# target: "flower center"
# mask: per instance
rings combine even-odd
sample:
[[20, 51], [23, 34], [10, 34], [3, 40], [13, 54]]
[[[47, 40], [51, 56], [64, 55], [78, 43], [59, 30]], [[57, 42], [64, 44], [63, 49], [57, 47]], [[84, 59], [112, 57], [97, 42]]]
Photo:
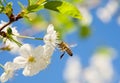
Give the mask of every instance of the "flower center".
[[28, 58], [28, 62], [32, 62], [30, 63], [35, 62], [35, 57], [31, 56]]
[[9, 74], [11, 71], [12, 70], [9, 70], [5, 71], [5, 73]]
[[53, 42], [53, 41], [50, 37], [49, 42]]

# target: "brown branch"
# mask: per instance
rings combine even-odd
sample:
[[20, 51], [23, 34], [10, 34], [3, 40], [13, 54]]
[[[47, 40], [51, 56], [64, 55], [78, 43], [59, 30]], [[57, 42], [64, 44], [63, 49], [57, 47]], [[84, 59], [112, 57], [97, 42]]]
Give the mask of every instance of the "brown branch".
[[12, 14], [11, 13], [11, 17], [8, 19], [10, 20], [7, 24], [3, 25], [0, 29], [0, 32], [6, 27], [12, 23], [22, 18], [19, 13], [16, 17]]
[[4, 25], [0, 28], [0, 32], [7, 26], [13, 22], [11, 22], [9, 21], [8, 23]]

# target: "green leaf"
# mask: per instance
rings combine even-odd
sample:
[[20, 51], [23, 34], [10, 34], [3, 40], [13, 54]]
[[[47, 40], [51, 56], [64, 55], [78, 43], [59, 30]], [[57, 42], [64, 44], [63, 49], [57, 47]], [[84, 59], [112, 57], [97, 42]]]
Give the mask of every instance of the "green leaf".
[[39, 0], [28, 0], [28, 5], [30, 6], [36, 4], [36, 2]]
[[12, 7], [12, 3], [10, 1], [6, 6], [3, 11], [9, 18], [10, 16], [11, 15], [13, 11]]
[[39, 5], [46, 1], [47, 0], [38, 0], [37, 3]]
[[39, 11], [39, 10], [44, 8], [44, 6], [42, 5], [35, 4], [37, 5], [32, 5], [27, 7], [28, 12], [35, 12]]
[[34, 5], [37, 4], [39, 5], [45, 1], [46, 0], [28, 0], [28, 6]]
[[64, 1], [49, 1], [44, 4], [44, 8], [58, 12], [62, 14], [70, 15], [71, 16], [75, 18], [78, 18], [82, 20], [83, 18], [80, 12], [76, 7], [69, 3]]
[[[39, 10], [44, 8], [45, 7], [41, 4], [46, 1], [44, 0], [29, 0], [30, 3], [27, 8], [28, 12], [35, 12], [39, 11]], [[34, 1], [34, 2], [33, 3], [33, 1]]]
[[4, 7], [0, 5], [0, 13], [2, 13], [4, 9]]
[[22, 3], [18, 1], [18, 4], [23, 10], [25, 7]]

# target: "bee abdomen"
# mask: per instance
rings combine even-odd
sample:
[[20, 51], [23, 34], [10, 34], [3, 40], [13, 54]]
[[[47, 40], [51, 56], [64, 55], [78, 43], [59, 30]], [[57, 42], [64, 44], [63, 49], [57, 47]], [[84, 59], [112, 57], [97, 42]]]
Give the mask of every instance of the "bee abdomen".
[[69, 54], [67, 55], [73, 56], [73, 54], [71, 50], [69, 49], [65, 51]]

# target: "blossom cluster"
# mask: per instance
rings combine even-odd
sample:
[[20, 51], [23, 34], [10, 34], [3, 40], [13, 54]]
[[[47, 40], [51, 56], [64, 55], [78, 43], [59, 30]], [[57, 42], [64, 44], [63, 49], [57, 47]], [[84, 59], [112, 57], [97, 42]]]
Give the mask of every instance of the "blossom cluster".
[[[93, 17], [91, 11], [91, 10], [95, 9], [96, 10], [95, 13], [96, 11], [96, 16], [104, 23], [108, 23], [112, 20], [115, 15], [116, 15], [116, 21], [120, 26], [120, 17], [119, 13], [120, 7], [119, 8], [120, 3], [119, 0], [105, 0], [108, 2], [104, 2], [104, 0], [84, 0], [84, 3], [82, 5], [78, 4], [79, 9], [83, 16], [86, 17], [86, 20], [84, 20], [83, 19], [82, 24], [92, 25], [91, 24], [93, 20]], [[101, 4], [104, 3], [106, 4]]]
[[80, 59], [78, 56], [74, 56], [71, 58], [69, 58], [66, 64], [63, 75], [66, 82], [67, 83], [113, 83], [114, 78], [115, 74], [116, 74], [114, 69], [113, 62], [116, 57], [116, 50], [112, 48], [104, 47], [106, 48], [101, 48], [105, 51], [100, 51], [101, 49], [98, 49], [95, 53], [93, 53], [92, 57], [91, 57], [89, 61], [88, 59], [88, 64], [86, 66], [82, 65], [81, 57]]
[[[9, 62], [9, 61], [4, 64], [6, 65], [1, 65], [1, 69], [2, 67], [4, 71], [0, 77], [0, 80], [2, 83], [7, 81], [14, 76], [15, 72], [20, 69], [24, 69], [23, 70], [22, 74], [25, 76], [32, 76], [37, 74], [44, 69], [50, 64], [51, 58], [52, 55], [56, 46], [57, 38], [57, 34], [55, 30], [54, 31], [54, 26], [51, 24], [50, 24], [47, 29], [47, 32], [43, 39], [43, 41], [46, 43], [43, 45], [41, 45], [35, 48], [31, 48], [33, 47], [29, 44], [25, 44], [18, 40], [17, 36], [19, 35], [19, 34], [16, 29], [17, 28], [13, 27], [10, 25], [6, 27], [1, 31], [5, 31], [3, 32], [8, 33], [8, 30], [10, 27], [12, 35], [11, 33], [10, 35], [9, 33], [9, 37], [4, 37], [0, 36], [1, 39], [2, 37], [4, 44], [4, 46], [10, 49], [10, 52], [14, 53], [18, 53], [20, 55], [16, 57], [12, 60], [14, 61]], [[7, 23], [2, 21], [0, 25], [0, 27], [4, 25], [5, 23]], [[21, 46], [19, 46], [17, 42], [19, 41]], [[12, 38], [13, 39], [15, 40], [13, 42]], [[11, 37], [12, 39], [10, 39]]]

